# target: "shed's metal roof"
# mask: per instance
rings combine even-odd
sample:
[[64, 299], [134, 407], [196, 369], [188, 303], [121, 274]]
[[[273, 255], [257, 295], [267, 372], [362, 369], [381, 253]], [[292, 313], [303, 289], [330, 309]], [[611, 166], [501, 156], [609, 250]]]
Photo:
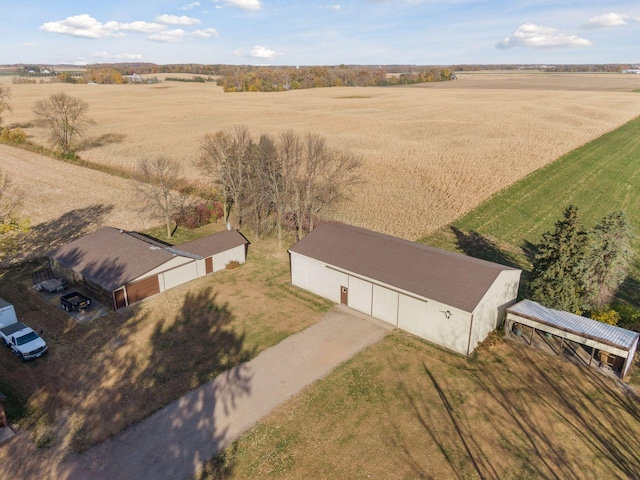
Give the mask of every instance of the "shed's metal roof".
[[183, 252], [202, 257], [208, 257], [231, 249], [239, 246], [249, 244], [248, 240], [236, 230], [225, 230], [215, 234], [178, 245], [173, 248], [178, 251]]
[[113, 291], [178, 256], [194, 259], [206, 257], [249, 242], [237, 231], [224, 231], [173, 247], [136, 232], [130, 232], [110, 227], [103, 227], [49, 253], [49, 257], [71, 269], [80, 273], [86, 278], [108, 290]]
[[348, 225], [336, 223], [322, 223], [292, 247], [289, 251], [313, 258], [342, 269], [417, 295], [429, 299], [469, 312], [473, 311], [501, 272], [506, 270], [519, 271], [513, 268], [420, 244], [395, 237]]
[[595, 340], [629, 351], [639, 337], [640, 333], [627, 330], [620, 327], [614, 326], [568, 312], [556, 310], [543, 306], [531, 300], [523, 300], [507, 309], [507, 312], [521, 316], [583, 337]]
[[164, 245], [138, 234], [110, 227], [104, 227], [96, 231], [79, 238], [51, 252], [48, 256], [69, 268], [80, 273], [86, 278], [108, 290], [112, 291], [174, 258], [175, 254], [167, 251]]

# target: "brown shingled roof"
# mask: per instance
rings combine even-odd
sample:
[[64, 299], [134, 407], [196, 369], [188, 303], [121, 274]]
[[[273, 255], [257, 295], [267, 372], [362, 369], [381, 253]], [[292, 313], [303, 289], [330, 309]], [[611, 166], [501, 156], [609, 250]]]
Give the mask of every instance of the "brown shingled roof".
[[163, 248], [161, 244], [155, 241], [149, 240], [140, 235], [110, 227], [103, 227], [53, 251], [47, 256], [80, 273], [86, 278], [108, 290], [112, 291], [172, 259], [176, 255]]
[[322, 223], [292, 247], [289, 251], [319, 260], [335, 267], [464, 311], [472, 312], [500, 273], [505, 270], [517, 270], [513, 268], [420, 244], [345, 224], [331, 223]]
[[249, 243], [247, 239], [236, 230], [225, 230], [220, 232], [175, 246], [174, 249], [180, 251], [195, 255], [202, 257], [208, 257], [231, 249]]

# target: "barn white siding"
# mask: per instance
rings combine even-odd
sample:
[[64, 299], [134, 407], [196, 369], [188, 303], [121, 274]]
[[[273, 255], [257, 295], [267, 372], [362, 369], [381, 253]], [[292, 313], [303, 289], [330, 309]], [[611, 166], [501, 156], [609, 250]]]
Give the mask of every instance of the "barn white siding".
[[[337, 303], [344, 302], [351, 308], [379, 319], [462, 355], [469, 355], [488, 333], [496, 328], [503, 319], [506, 309], [516, 300], [520, 270], [442, 250], [348, 225], [328, 222], [322, 223], [289, 250], [292, 283]], [[345, 289], [346, 297], [341, 298], [341, 289]]]
[[463, 355], [467, 355], [471, 316], [468, 312], [461, 311], [434, 301], [427, 301], [401, 294], [399, 296], [398, 327], [420, 337]]
[[213, 270], [214, 272], [225, 269], [226, 265], [232, 261], [236, 261], [240, 263], [245, 263], [245, 245], [241, 245], [226, 251], [213, 255]]
[[195, 279], [198, 277], [196, 262], [193, 259], [191, 262], [164, 272], [158, 275], [160, 283], [160, 290], [163, 291], [177, 286]]
[[338, 271], [327, 267], [325, 263], [291, 252], [290, 257], [291, 275], [293, 284], [326, 298], [336, 303], [340, 303], [340, 286], [348, 286], [348, 276], [344, 273]]
[[198, 278], [206, 275], [206, 266], [205, 259], [200, 259], [195, 261], [196, 267], [197, 276]]
[[483, 341], [491, 331], [495, 330], [504, 323], [506, 315], [506, 309], [516, 303], [516, 299], [519, 285], [520, 271], [506, 270], [500, 273], [481, 301], [473, 312], [473, 318], [471, 335], [469, 345], [469, 354], [473, 351], [479, 343]]
[[181, 256], [175, 256], [174, 258], [151, 270], [131, 281], [133, 282], [156, 275], [176, 267], [189, 263], [194, 262], [193, 258], [189, 258]]
[[372, 311], [371, 315], [377, 318], [398, 327], [398, 312], [399, 292], [374, 284], [373, 287], [373, 294]]
[[349, 307], [371, 316], [372, 310], [372, 302], [373, 286], [371, 282], [355, 277], [349, 275], [348, 284], [348, 305]]

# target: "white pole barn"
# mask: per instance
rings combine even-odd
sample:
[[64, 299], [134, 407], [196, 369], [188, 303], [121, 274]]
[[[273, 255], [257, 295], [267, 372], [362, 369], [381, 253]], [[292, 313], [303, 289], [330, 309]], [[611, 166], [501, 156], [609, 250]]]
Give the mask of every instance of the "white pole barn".
[[364, 229], [339, 223], [322, 223], [289, 249], [292, 284], [386, 322], [455, 352], [468, 356], [488, 334], [502, 324], [507, 307], [515, 303], [520, 280], [521, 270], [416, 243]]

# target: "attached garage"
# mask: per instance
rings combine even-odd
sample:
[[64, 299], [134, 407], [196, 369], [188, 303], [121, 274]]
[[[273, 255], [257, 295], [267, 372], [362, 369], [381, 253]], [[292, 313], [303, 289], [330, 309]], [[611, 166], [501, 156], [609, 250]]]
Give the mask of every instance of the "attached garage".
[[247, 239], [235, 230], [224, 231], [173, 247], [143, 235], [109, 227], [105, 227], [80, 238], [50, 253], [49, 257], [55, 274], [82, 288], [99, 301], [116, 309], [122, 308], [146, 298], [218, 270], [224, 269], [229, 262], [245, 263], [248, 244]]
[[522, 338], [529, 345], [536, 343], [548, 348], [558, 355], [562, 354], [573, 359], [577, 363], [589, 367], [594, 366], [611, 372], [624, 379], [629, 372], [638, 344], [640, 333], [635, 332], [601, 322], [568, 312], [551, 309], [530, 300], [523, 300], [507, 309], [507, 320], [505, 324], [505, 334]]
[[292, 283], [319, 295], [384, 321], [460, 354], [469, 355], [488, 334], [502, 324], [507, 307], [515, 303], [521, 274], [520, 270], [348, 225], [335, 223], [322, 223], [289, 250]]

